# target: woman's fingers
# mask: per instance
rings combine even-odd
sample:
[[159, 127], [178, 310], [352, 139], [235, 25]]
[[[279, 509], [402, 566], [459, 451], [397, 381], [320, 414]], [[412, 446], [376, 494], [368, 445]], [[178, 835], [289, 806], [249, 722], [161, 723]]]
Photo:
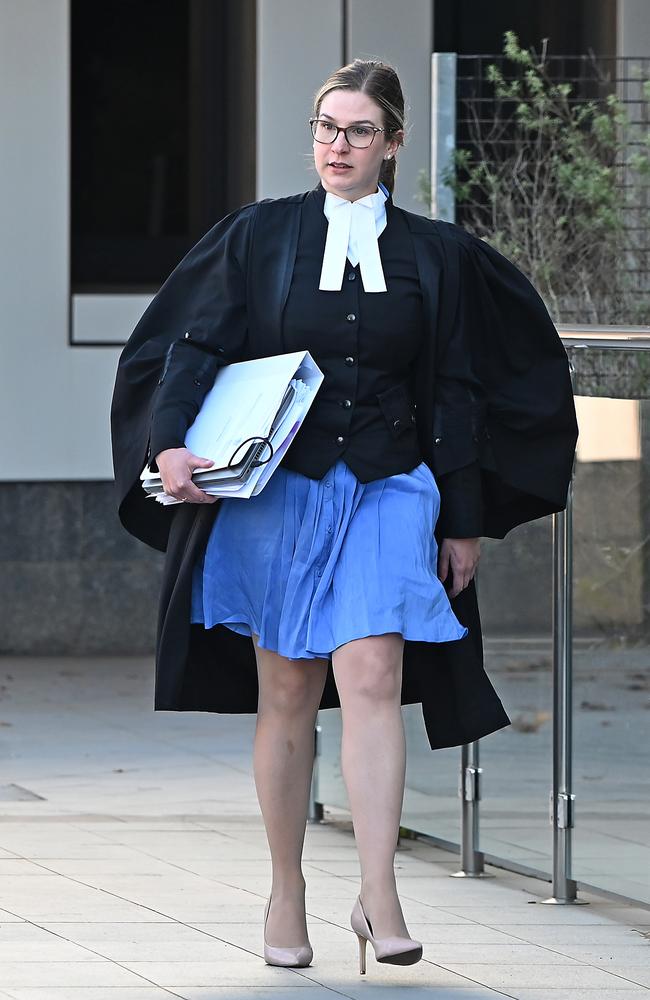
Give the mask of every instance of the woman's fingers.
[[197, 456], [190, 452], [188, 452], [188, 466], [193, 470], [197, 468], [208, 468], [214, 465], [213, 460]]
[[462, 590], [466, 588], [473, 577], [480, 557], [480, 539], [443, 539], [440, 547], [441, 561], [445, 566], [445, 576], [439, 576], [443, 582], [447, 574], [447, 567], [451, 567], [452, 579], [452, 586], [449, 592], [449, 597], [456, 597]]
[[460, 565], [454, 566], [452, 558], [453, 587], [450, 595], [454, 597], [467, 587], [474, 574], [474, 566]]
[[192, 481], [191, 474], [195, 471], [212, 467], [215, 463], [210, 459], [197, 456], [189, 452], [187, 458], [187, 467], [189, 474], [189, 481], [184, 484], [183, 489], [188, 491], [184, 497], [188, 502], [203, 503], [212, 503], [216, 501], [216, 497], [206, 493]]
[[447, 577], [449, 566], [449, 555], [450, 557], [449, 547], [445, 544], [446, 540], [443, 539], [438, 555], [438, 568], [437, 573], [440, 580], [444, 582]]
[[178, 492], [174, 494], [177, 499], [192, 503], [212, 503], [218, 498], [206, 493], [202, 490], [189, 478], [178, 487]]
[[213, 465], [212, 460], [195, 455], [186, 448], [164, 450], [156, 459], [160, 471], [163, 488], [167, 494], [181, 501], [197, 503], [214, 503], [217, 498], [206, 493], [197, 486], [192, 480], [192, 474], [195, 470], [208, 468]]
[[463, 585], [460, 585], [460, 578], [458, 574], [454, 572], [452, 578], [453, 584], [449, 592], [449, 597], [455, 597], [463, 590]]

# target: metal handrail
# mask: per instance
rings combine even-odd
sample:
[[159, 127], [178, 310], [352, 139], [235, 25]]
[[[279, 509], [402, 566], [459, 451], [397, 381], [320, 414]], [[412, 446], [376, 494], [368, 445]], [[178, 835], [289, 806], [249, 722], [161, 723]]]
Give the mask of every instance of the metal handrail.
[[556, 324], [556, 328], [564, 345], [572, 347], [587, 347], [650, 350], [650, 326], [586, 326], [563, 324]]

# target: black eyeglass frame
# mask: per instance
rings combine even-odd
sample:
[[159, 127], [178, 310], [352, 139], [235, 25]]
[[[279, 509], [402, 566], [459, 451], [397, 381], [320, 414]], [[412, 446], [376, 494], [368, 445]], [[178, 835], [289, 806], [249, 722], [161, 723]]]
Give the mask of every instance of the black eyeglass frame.
[[[339, 132], [343, 131], [347, 143], [354, 148], [369, 148], [374, 141], [375, 135], [377, 132], [390, 133], [397, 131], [397, 129], [391, 129], [379, 128], [367, 125], [350, 125], [344, 128], [334, 125], [335, 124], [324, 119], [312, 118], [309, 121], [310, 127], [314, 140], [322, 144], [331, 144], [337, 140]], [[349, 140], [348, 130], [356, 127], [364, 127], [372, 130], [373, 134], [370, 143], [366, 146], [357, 146]], [[314, 124], [317, 122], [322, 122], [336, 129], [336, 133], [332, 139], [327, 141], [317, 139], [314, 133]]]

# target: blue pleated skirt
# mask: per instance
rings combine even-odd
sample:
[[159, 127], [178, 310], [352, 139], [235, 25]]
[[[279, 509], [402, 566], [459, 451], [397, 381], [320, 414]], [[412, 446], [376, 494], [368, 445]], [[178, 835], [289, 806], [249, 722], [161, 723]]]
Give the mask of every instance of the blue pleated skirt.
[[245, 636], [259, 635], [259, 645], [294, 660], [326, 657], [340, 645], [357, 638], [397, 631], [410, 640], [442, 642], [464, 638], [468, 631], [455, 616], [444, 587], [437, 575], [438, 546], [433, 533], [441, 498], [432, 472], [424, 462], [410, 471], [362, 484], [341, 459], [318, 481], [279, 466], [260, 494], [249, 499], [223, 498], [204, 552], [193, 569], [191, 620], [210, 628], [220, 623]]

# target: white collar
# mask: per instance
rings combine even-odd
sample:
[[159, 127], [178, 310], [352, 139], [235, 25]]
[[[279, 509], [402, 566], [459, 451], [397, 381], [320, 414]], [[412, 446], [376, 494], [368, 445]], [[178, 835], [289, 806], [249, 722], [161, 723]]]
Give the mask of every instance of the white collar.
[[378, 237], [387, 224], [385, 204], [388, 196], [388, 190], [380, 183], [377, 191], [353, 202], [326, 191], [323, 210], [329, 221], [319, 286], [320, 290], [341, 290], [346, 258], [355, 266], [359, 262], [365, 292], [386, 292], [386, 287], [378, 245]]

